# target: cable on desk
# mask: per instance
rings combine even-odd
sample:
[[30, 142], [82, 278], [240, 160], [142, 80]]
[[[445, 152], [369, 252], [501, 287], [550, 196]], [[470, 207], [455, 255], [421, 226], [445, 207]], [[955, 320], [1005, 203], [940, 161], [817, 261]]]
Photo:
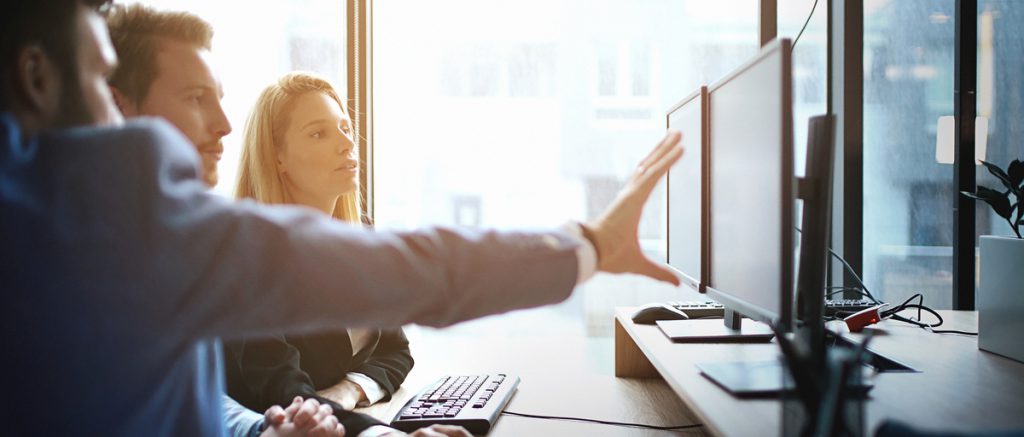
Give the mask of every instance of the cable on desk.
[[[955, 330], [938, 330], [933, 328], [941, 326], [944, 322], [943, 318], [934, 310], [928, 307], [923, 305], [923, 295], [919, 293], [909, 298], [901, 304], [889, 310], [884, 311], [880, 314], [884, 318], [889, 318], [916, 326], [934, 333], [941, 334], [958, 334], [974, 336], [979, 334], [975, 332], [971, 332]], [[922, 311], [927, 312], [934, 316], [939, 321], [934, 324], [929, 324], [922, 322]], [[918, 309], [917, 319], [909, 318], [899, 315], [898, 313], [910, 309]], [[918, 304], [910, 303], [917, 298]]]
[[[884, 311], [880, 315], [884, 318], [888, 318], [917, 326], [930, 332], [938, 334], [957, 334], [973, 336], [977, 336], [978, 332], [971, 332], [955, 330], [938, 330], [933, 328], [941, 326], [944, 322], [941, 316], [935, 311], [923, 304], [923, 294], [917, 293], [899, 305]], [[858, 287], [835, 286], [827, 288], [828, 292], [827, 297], [847, 291], [853, 291], [868, 299], [875, 304], [884, 303], [874, 297], [864, 282], [844, 258], [832, 249], [827, 248], [831, 255], [843, 264], [845, 270], [859, 283]], [[922, 311], [930, 313], [938, 319], [938, 324], [927, 324], [922, 322]], [[917, 319], [904, 317], [897, 314], [908, 309], [918, 309]], [[841, 319], [853, 313], [837, 312], [830, 318], [825, 320], [832, 320]], [[802, 235], [802, 230], [795, 226], [796, 231]], [[915, 299], [919, 300], [917, 304], [910, 304]]]
[[660, 430], [678, 430], [693, 429], [703, 427], [703, 424], [697, 424], [674, 426], [662, 426], [643, 424], [621, 422], [607, 421], [595, 419], [560, 416], [549, 416], [529, 414], [506, 411], [501, 414], [506, 415], [538, 419], [576, 421], [610, 425], [651, 429]]
[[[850, 289], [858, 292], [863, 297], [867, 297], [872, 302], [876, 304], [881, 304], [882, 302], [875, 298], [859, 275], [854, 270], [847, 261], [830, 247], [827, 248], [832, 257], [840, 261], [847, 273], [851, 275], [856, 280], [860, 287], [850, 287]], [[802, 229], [796, 226], [795, 225], [795, 230], [802, 235]]]

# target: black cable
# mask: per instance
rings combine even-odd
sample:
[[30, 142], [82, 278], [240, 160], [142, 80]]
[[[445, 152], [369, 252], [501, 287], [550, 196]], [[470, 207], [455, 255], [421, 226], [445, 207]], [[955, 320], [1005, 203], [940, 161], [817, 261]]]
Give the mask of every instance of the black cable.
[[929, 329], [930, 332], [938, 334], [959, 334], [971, 336], [976, 336], [979, 334], [976, 332], [971, 332], [955, 330], [939, 330]]
[[[844, 258], [835, 252], [831, 247], [827, 247], [827, 249], [832, 256], [841, 262], [847, 272], [856, 280], [859, 285], [860, 290], [864, 290], [862, 296], [865, 296], [875, 304], [879, 304], [883, 303], [874, 297], [864, 282], [851, 266], [846, 262]], [[794, 226], [795, 230], [802, 235], [802, 231], [799, 226]]]
[[864, 291], [864, 295], [874, 303], [877, 304], [881, 304], [882, 302], [875, 298], [861, 278], [845, 260], [845, 259], [836, 253], [832, 248], [828, 248], [829, 253], [842, 263], [846, 271], [856, 280], [860, 287], [860, 289]]
[[803, 26], [796, 37], [791, 45], [791, 50], [794, 49], [797, 43], [804, 32], [813, 16], [815, 10], [819, 0], [815, 0], [812, 6], [812, 8]]
[[643, 424], [607, 421], [595, 419], [558, 416], [548, 416], [519, 413], [508, 411], [503, 411], [502, 414], [507, 415], [529, 418], [552, 420], [561, 420], [587, 422], [609, 425], [632, 427], [660, 430], [679, 430], [699, 428], [705, 426], [702, 424], [697, 424], [674, 426], [660, 426]]
[[[910, 324], [937, 334], [958, 334], [975, 336], [979, 333], [956, 330], [937, 330], [933, 328], [941, 326], [945, 320], [934, 310], [927, 306], [923, 305], [923, 295], [919, 293], [909, 298], [901, 304], [889, 310], [884, 311], [880, 314], [883, 318], [888, 317], [895, 320]], [[918, 315], [916, 320], [901, 316], [897, 314], [908, 309], [918, 309]], [[938, 321], [937, 323], [929, 324], [923, 322], [922, 311], [927, 312], [934, 316]], [[917, 304], [910, 303], [915, 299], [919, 300]]]
[[[878, 314], [883, 318], [888, 318], [917, 326], [936, 334], [957, 334], [977, 336], [976, 332], [953, 330], [939, 330], [933, 329], [942, 325], [944, 321], [938, 313], [923, 304], [923, 294], [917, 293], [909, 298], [901, 304]], [[831, 255], [842, 263], [846, 271], [856, 280], [860, 287], [833, 286], [828, 288], [828, 297], [846, 291], [855, 291], [872, 301], [876, 305], [884, 303], [873, 296], [864, 282], [846, 261], [831, 248], [827, 248]], [[922, 311], [930, 313], [938, 319], [938, 323], [929, 325], [922, 322]], [[916, 321], [897, 314], [907, 309], [918, 309], [918, 316]], [[851, 314], [837, 311], [831, 320], [841, 319]], [[802, 234], [800, 227], [795, 227], [797, 232]], [[919, 299], [917, 304], [910, 304], [915, 299]]]

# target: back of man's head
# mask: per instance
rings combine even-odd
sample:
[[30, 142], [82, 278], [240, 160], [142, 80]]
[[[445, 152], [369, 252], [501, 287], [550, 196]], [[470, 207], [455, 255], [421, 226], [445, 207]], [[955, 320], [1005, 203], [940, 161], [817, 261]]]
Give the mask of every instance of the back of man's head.
[[175, 11], [162, 11], [142, 5], [136, 4], [124, 7], [115, 7], [106, 16], [111, 39], [119, 58], [119, 65], [109, 82], [136, 105], [141, 104], [146, 98], [151, 85], [157, 74], [157, 54], [161, 44], [167, 41], [181, 42], [210, 50], [212, 45], [213, 29], [211, 25], [194, 14]]
[[80, 106], [80, 92], [75, 39], [79, 31], [77, 27], [79, 15], [83, 9], [99, 10], [111, 0], [3, 0], [0, 4], [0, 111], [16, 111], [30, 104], [26, 81], [31, 79], [30, 73], [19, 71], [26, 68], [26, 62], [21, 62], [26, 48], [37, 47], [53, 65], [60, 77], [62, 105], [69, 110], [78, 110]]

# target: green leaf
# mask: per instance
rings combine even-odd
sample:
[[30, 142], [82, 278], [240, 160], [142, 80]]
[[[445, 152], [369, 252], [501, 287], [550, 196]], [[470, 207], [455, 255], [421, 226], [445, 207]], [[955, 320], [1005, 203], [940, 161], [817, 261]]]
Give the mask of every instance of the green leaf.
[[1019, 193], [1019, 184], [1013, 184], [1011, 180], [1009, 175], [996, 165], [985, 161], [980, 162], [987, 167], [990, 173], [996, 177], [1011, 191], [1015, 193]]
[[979, 185], [977, 193], [962, 192], [962, 194], [972, 198], [982, 200], [989, 204], [998, 215], [1009, 221], [1014, 208], [1009, 201], [1009, 193], [1004, 193]]
[[1021, 187], [1022, 182], [1024, 182], [1024, 163], [1019, 160], [1015, 159], [1009, 165], [1007, 173], [1010, 181], [1014, 186]]

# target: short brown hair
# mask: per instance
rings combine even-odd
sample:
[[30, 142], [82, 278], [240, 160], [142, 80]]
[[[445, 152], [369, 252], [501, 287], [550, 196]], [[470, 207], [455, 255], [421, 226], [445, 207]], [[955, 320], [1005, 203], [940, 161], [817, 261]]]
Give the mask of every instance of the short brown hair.
[[111, 39], [119, 59], [119, 64], [109, 82], [113, 86], [136, 104], [141, 104], [146, 99], [149, 88], [156, 77], [156, 54], [160, 44], [165, 40], [169, 40], [191, 44], [210, 50], [212, 45], [213, 29], [211, 25], [194, 14], [177, 11], [159, 11], [151, 7], [135, 4], [128, 6], [116, 6], [107, 15], [107, 22]]

